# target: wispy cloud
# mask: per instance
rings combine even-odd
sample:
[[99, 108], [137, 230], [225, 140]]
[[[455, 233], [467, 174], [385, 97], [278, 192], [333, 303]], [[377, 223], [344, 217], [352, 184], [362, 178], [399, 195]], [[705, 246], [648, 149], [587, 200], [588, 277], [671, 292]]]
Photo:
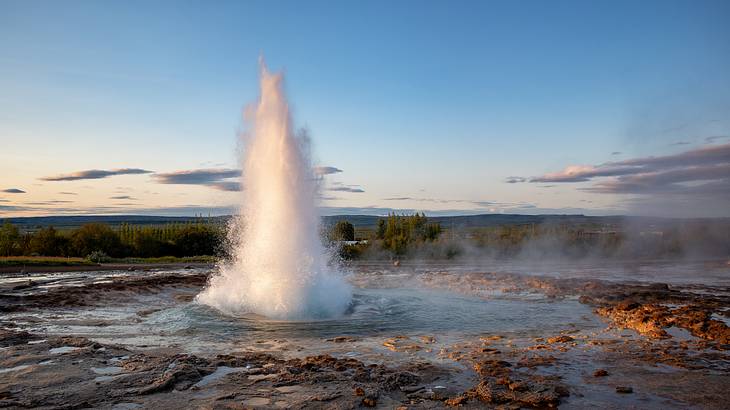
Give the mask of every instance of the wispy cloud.
[[59, 194], [64, 195], [78, 195], [77, 193], [71, 192], [59, 192]]
[[423, 202], [444, 204], [453, 203], [465, 203], [474, 204], [484, 202], [465, 199], [448, 199], [436, 198], [414, 197], [389, 197], [382, 200], [389, 201], [408, 201]]
[[502, 212], [506, 210], [516, 210], [537, 208], [537, 206], [533, 204], [522, 202], [506, 202], [486, 200], [464, 199], [448, 199], [434, 198], [412, 197], [392, 197], [388, 198], [383, 198], [384, 201], [406, 201], [439, 204], [460, 204], [471, 207], [471, 211], [492, 212]]
[[26, 202], [23, 204], [26, 205], [41, 206], [48, 205], [52, 205], [68, 203], [72, 203], [75, 201], [61, 200], [49, 200], [47, 201]]
[[336, 186], [328, 189], [329, 191], [338, 192], [360, 193], [364, 193], [366, 191], [363, 189], [358, 187], [342, 186]]
[[506, 178], [504, 182], [512, 184], [517, 183], [521, 183], [526, 181], [527, 179], [523, 177], [515, 176], [510, 176]]
[[326, 175], [339, 173], [344, 172], [340, 169], [335, 167], [329, 166], [318, 166], [313, 168], [316, 175]]
[[132, 207], [127, 203], [114, 206], [70, 207], [46, 206], [14, 205], [0, 205], [0, 215], [65, 215], [144, 215], [167, 216], [189, 216], [201, 214], [222, 215], [229, 215], [235, 213], [235, 207], [231, 206], [213, 206], [189, 205], [166, 207]]
[[322, 215], [363, 215], [384, 216], [391, 213], [402, 214], [411, 214], [417, 211], [424, 212], [429, 216], [436, 216], [475, 215], [489, 213], [512, 214], [559, 214], [563, 215], [570, 214], [595, 215], [614, 215], [622, 212], [618, 209], [593, 209], [569, 207], [563, 208], [550, 208], [532, 207], [526, 206], [522, 208], [504, 209], [450, 209], [428, 210], [409, 208], [397, 208], [373, 206], [366, 206], [362, 207], [321, 207], [319, 210]]
[[[644, 157], [595, 165], [576, 165], [570, 166], [559, 172], [528, 179], [534, 183], [548, 182], [553, 183], [594, 182], [592, 186], [579, 188], [581, 191], [608, 194], [628, 194], [650, 196], [655, 200], [654, 205], [669, 208], [675, 203], [682, 203], [686, 212], [700, 214], [706, 209], [730, 209], [730, 144], [703, 146], [703, 147], [671, 155]], [[644, 209], [651, 209], [648, 205]]]
[[25, 193], [27, 192], [23, 190], [18, 188], [6, 188], [8, 189], [3, 189], [2, 192], [7, 193], [20, 194]]
[[619, 155], [620, 155], [623, 153], [619, 151], [614, 151], [613, 153], [612, 151], [610, 155], [614, 156]]
[[688, 145], [691, 143], [687, 141], [678, 141], [673, 143], [667, 144], [670, 146], [675, 146]]
[[529, 182], [584, 182], [599, 177], [616, 177], [649, 173], [654, 172], [664, 172], [678, 168], [725, 164], [730, 162], [730, 144], [707, 146], [673, 155], [645, 157], [614, 162], [609, 162], [597, 165], [572, 165], [559, 172], [546, 174], [542, 176], [530, 178]]
[[110, 197], [110, 199], [119, 200], [137, 200], [137, 198], [132, 197], [128, 195], [121, 195], [119, 196], [114, 196]]
[[219, 168], [214, 169], [202, 169], [184, 170], [167, 173], [157, 173], [152, 176], [157, 183], [164, 184], [201, 185], [224, 191], [236, 191], [240, 190], [239, 182], [230, 180], [241, 176], [241, 170], [237, 169]]
[[235, 192], [236, 191], [241, 191], [241, 184], [236, 181], [223, 181], [212, 183], [207, 186], [223, 191]]
[[48, 181], [74, 181], [81, 180], [100, 179], [120, 175], [127, 175], [148, 174], [154, 172], [148, 170], [136, 168], [121, 168], [123, 169], [102, 170], [94, 169], [74, 172], [69, 174], [64, 174], [40, 178], [41, 180]]
[[717, 141], [725, 140], [726, 139], [730, 139], [730, 136], [712, 136], [705, 138], [705, 142], [709, 143], [713, 143]]

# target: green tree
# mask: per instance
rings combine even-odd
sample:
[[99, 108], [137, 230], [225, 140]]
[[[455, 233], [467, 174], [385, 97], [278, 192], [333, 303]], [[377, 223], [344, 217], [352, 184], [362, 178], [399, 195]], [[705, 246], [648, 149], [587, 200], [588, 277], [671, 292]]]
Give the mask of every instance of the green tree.
[[29, 247], [31, 253], [46, 256], [64, 256], [67, 254], [68, 242], [67, 238], [59, 234], [54, 227], [50, 226], [41, 229], [31, 236]]
[[220, 246], [221, 240], [220, 233], [210, 226], [200, 225], [190, 225], [180, 230], [175, 241], [176, 250], [179, 256], [191, 256], [214, 255]]
[[378, 222], [376, 233], [376, 238], [379, 239], [384, 239], [385, 235], [386, 227], [387, 224], [385, 219], [379, 219]]
[[380, 220], [378, 227], [378, 236], [382, 241], [382, 247], [396, 254], [403, 254], [407, 252], [409, 244], [418, 242], [433, 241], [437, 239], [441, 231], [440, 224], [428, 224], [426, 215], [417, 213], [409, 216], [403, 215], [390, 214], [386, 220]]
[[9, 222], [10, 221], [5, 221], [0, 229], [0, 255], [5, 256], [11, 256], [16, 254], [19, 250], [19, 246], [20, 234], [18, 228], [14, 225]]
[[73, 232], [71, 236], [71, 247], [75, 255], [85, 257], [95, 251], [100, 251], [114, 257], [119, 257], [124, 256], [125, 249], [121, 242], [119, 235], [107, 225], [98, 223], [90, 223], [82, 226]]
[[135, 256], [143, 257], [147, 257], [168, 256], [163, 254], [166, 247], [166, 243], [159, 239], [156, 230], [150, 229], [143, 229], [136, 234], [132, 242]]
[[330, 240], [335, 241], [355, 241], [355, 233], [354, 226], [349, 222], [345, 220], [337, 222], [330, 231]]

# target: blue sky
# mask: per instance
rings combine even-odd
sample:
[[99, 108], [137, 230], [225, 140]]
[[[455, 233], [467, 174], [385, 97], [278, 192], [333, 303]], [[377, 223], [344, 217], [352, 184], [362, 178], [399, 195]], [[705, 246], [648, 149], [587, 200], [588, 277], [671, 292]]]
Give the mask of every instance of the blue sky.
[[[228, 212], [240, 195], [203, 184], [166, 184], [164, 174], [238, 168], [237, 139], [243, 107], [257, 98], [258, 57], [263, 54], [272, 70], [284, 70], [295, 122], [311, 131], [316, 163], [344, 171], [326, 177], [324, 212], [384, 213], [391, 209], [416, 209], [434, 213], [516, 212], [521, 213], [655, 214], [670, 216], [730, 216], [730, 181], [721, 174], [730, 157], [722, 153], [730, 131], [730, 5], [728, 1], [612, 1], [306, 2], [52, 2], [0, 0], [0, 215], [31, 215], [61, 213], [138, 213], [179, 214]], [[685, 170], [683, 179], [636, 187], [629, 172], [541, 182], [543, 176], [574, 170], [571, 166], [613, 169], [611, 163], [653, 157], [668, 157], [667, 167], [631, 166], [643, 185], [649, 176]], [[137, 168], [151, 173], [113, 174], [104, 178], [49, 181], [49, 177], [91, 170], [116, 170]], [[705, 162], [671, 162], [671, 158], [686, 153]], [[347, 185], [360, 192], [329, 191]]]

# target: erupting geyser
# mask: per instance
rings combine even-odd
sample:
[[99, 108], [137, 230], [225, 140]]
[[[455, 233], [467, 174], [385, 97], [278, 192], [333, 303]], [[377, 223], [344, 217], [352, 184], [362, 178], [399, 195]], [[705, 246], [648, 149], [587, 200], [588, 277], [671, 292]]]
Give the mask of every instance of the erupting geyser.
[[206, 289], [196, 299], [227, 314], [254, 313], [277, 319], [301, 319], [331, 317], [344, 313], [351, 299], [350, 287], [341, 276], [330, 270], [319, 234], [319, 217], [317, 212], [318, 182], [309, 158], [306, 138], [299, 138], [294, 134], [287, 102], [283, 90], [283, 75], [269, 73], [262, 62], [260, 79], [261, 95], [251, 114], [252, 129], [245, 142], [242, 182], [244, 189], [238, 229], [231, 229], [230, 238], [233, 248], [233, 261], [221, 266], [218, 273], [212, 277]]

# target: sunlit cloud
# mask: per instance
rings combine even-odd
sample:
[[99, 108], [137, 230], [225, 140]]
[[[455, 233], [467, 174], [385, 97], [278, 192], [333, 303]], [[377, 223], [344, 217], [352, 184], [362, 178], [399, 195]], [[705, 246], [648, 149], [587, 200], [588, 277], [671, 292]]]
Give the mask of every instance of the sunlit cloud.
[[700, 215], [711, 209], [713, 214], [720, 214], [716, 211], [730, 206], [730, 143], [703, 147], [671, 155], [644, 157], [595, 165], [578, 165], [570, 166], [559, 172], [546, 174], [542, 176], [530, 178], [530, 182], [568, 183], [573, 182], [594, 182], [591, 186], [578, 188], [589, 193], [637, 195], [651, 197], [652, 206], [645, 200], [640, 200], [647, 211], [661, 207], [668, 210], [677, 204], [683, 205], [683, 212]]
[[242, 190], [240, 182], [235, 181], [223, 181], [212, 183], [208, 186], [222, 191], [226, 191], [233, 192]]
[[314, 173], [321, 176], [323, 175], [327, 175], [339, 173], [344, 172], [340, 169], [335, 167], [329, 166], [316, 166], [318, 167], [314, 167]]
[[74, 181], [81, 180], [100, 179], [120, 175], [127, 175], [148, 174], [154, 172], [148, 170], [136, 168], [121, 168], [123, 169], [101, 170], [96, 170], [98, 169], [79, 171], [68, 174], [64, 174], [40, 178], [41, 180], [48, 181]]
[[152, 176], [156, 183], [165, 184], [196, 185], [205, 186], [224, 191], [240, 191], [240, 184], [236, 181], [230, 179], [241, 177], [241, 170], [237, 169], [217, 168], [215, 169], [204, 169], [184, 170], [167, 173], [157, 173]]
[[583, 182], [600, 177], [616, 177], [654, 173], [661, 173], [680, 168], [686, 168], [725, 164], [730, 163], [730, 144], [726, 144], [700, 148], [673, 155], [646, 157], [606, 163], [594, 166], [590, 165], [572, 165], [559, 172], [546, 174], [542, 176], [530, 178], [529, 182]]

